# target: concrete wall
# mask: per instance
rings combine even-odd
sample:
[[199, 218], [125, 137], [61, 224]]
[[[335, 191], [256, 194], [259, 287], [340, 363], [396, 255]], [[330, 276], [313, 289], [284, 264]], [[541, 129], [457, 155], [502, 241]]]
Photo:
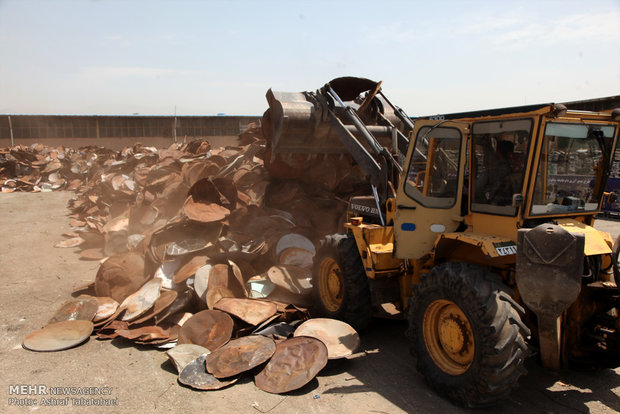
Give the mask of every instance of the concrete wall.
[[78, 147], [92, 145], [103, 146], [116, 150], [139, 143], [160, 148], [168, 147], [176, 141], [180, 142], [198, 139], [206, 139], [214, 147], [238, 144], [238, 136], [250, 123], [258, 121], [259, 117], [243, 116], [166, 116], [94, 116], [52, 115], [6, 115], [0, 115], [0, 147], [7, 147], [11, 145], [11, 131], [14, 145], [29, 145], [36, 143], [52, 146]]

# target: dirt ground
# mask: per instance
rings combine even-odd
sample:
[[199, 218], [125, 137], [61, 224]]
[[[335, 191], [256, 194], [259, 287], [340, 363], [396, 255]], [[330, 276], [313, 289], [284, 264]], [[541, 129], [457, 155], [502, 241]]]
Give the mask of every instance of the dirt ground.
[[[233, 386], [219, 391], [197, 392], [177, 384], [175, 371], [163, 351], [134, 345], [122, 340], [100, 341], [92, 337], [83, 345], [66, 351], [51, 353], [30, 352], [20, 347], [24, 336], [44, 325], [58, 307], [69, 298], [72, 288], [94, 280], [98, 263], [79, 260], [74, 249], [53, 248], [54, 244], [62, 239], [61, 234], [69, 230], [66, 205], [72, 194], [66, 192], [0, 194], [0, 368], [0, 412], [136, 412], [159, 411], [254, 413], [457, 413], [474, 411], [457, 408], [430, 390], [417, 372], [403, 334], [407, 324], [401, 321], [375, 320], [369, 330], [362, 335], [360, 353], [348, 360], [330, 362], [317, 378], [301, 389], [284, 395], [269, 394], [255, 387], [251, 375], [244, 376]], [[527, 364], [529, 374], [521, 379], [521, 388], [499, 406], [476, 412], [497, 413], [608, 413], [620, 411], [620, 369], [594, 372], [554, 372], [541, 369], [533, 357]], [[106, 393], [101, 395], [72, 395], [90, 403], [89, 397], [114, 405], [107, 407], [78, 406], [61, 395], [20, 395], [15, 392], [18, 385], [53, 387], [88, 387]], [[620, 232], [620, 221], [598, 220], [597, 227], [616, 235]], [[68, 402], [68, 406], [41, 406], [41, 398], [50, 403]], [[34, 401], [37, 405], [17, 405]]]

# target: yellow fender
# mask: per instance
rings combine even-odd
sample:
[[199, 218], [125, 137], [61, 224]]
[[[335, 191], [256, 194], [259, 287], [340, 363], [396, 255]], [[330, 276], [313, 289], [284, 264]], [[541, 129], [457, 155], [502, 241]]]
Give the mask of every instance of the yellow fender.
[[437, 239], [434, 246], [434, 256], [435, 262], [447, 260], [448, 261], [460, 261], [478, 264], [483, 266], [506, 267], [513, 265], [516, 261], [517, 244], [514, 240], [504, 237], [480, 233], [464, 232], [454, 232], [452, 233], [442, 233]]
[[403, 261], [394, 257], [393, 253], [394, 231], [393, 226], [382, 226], [374, 224], [367, 224], [354, 221], [356, 224], [348, 223], [344, 226], [354, 235], [359, 252], [368, 278], [373, 279], [380, 277], [387, 277], [401, 274], [402, 265]]
[[566, 230], [571, 233], [584, 234], [585, 238], [585, 243], [584, 252], [586, 256], [612, 254], [613, 239], [609, 233], [603, 232], [576, 220], [568, 218], [556, 220], [557, 224]]

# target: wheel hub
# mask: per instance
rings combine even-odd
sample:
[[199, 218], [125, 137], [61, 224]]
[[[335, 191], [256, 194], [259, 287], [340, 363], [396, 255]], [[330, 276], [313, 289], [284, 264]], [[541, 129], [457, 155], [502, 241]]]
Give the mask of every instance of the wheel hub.
[[329, 273], [328, 278], [328, 285], [329, 293], [334, 296], [338, 296], [339, 292], [340, 292], [341, 288], [339, 269], [334, 269]]
[[344, 296], [343, 293], [343, 283], [341, 270], [336, 261], [330, 257], [325, 257], [320, 264], [318, 278], [319, 291], [321, 300], [326, 309], [332, 312], [336, 312], [341, 308]]
[[467, 371], [473, 360], [475, 350], [473, 332], [468, 319], [461, 309], [453, 302], [446, 300], [436, 300], [430, 304], [425, 313], [423, 323], [423, 331], [425, 343], [430, 356], [438, 367], [443, 371], [451, 375], [459, 375]]
[[444, 318], [440, 321], [439, 334], [439, 339], [442, 346], [449, 354], [459, 354], [463, 352], [467, 346], [466, 337], [466, 333], [462, 323], [455, 315], [450, 315], [446, 318]]

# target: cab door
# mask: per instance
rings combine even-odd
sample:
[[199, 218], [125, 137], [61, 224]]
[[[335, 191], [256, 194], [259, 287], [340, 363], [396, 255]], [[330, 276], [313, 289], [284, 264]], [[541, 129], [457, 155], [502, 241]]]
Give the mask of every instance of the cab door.
[[442, 233], [455, 231], [463, 220], [461, 209], [461, 202], [463, 195], [467, 140], [470, 126], [464, 122], [417, 120], [415, 126], [407, 156], [407, 161], [396, 197], [394, 222], [395, 230], [395, 253], [398, 258], [418, 259], [430, 252], [437, 237]]

